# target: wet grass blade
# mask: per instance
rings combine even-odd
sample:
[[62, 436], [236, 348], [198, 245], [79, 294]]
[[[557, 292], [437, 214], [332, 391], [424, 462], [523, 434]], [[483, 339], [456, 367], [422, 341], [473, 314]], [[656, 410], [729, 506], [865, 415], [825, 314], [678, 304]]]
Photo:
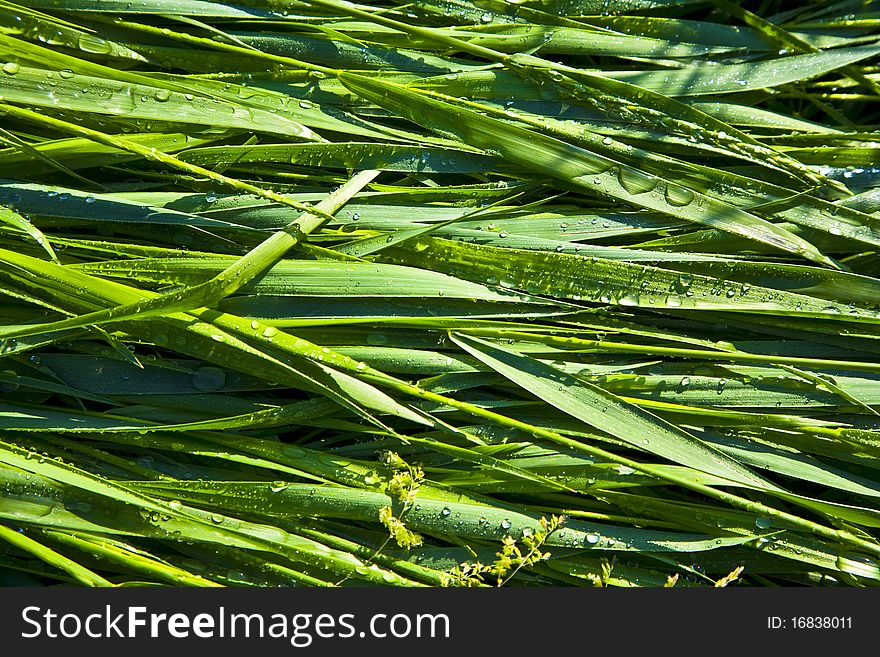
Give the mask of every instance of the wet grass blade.
[[395, 85], [378, 84], [366, 78], [345, 74], [340, 79], [352, 90], [383, 106], [391, 108], [414, 121], [441, 133], [485, 149], [541, 174], [548, 175], [576, 188], [613, 197], [684, 220], [707, 224], [775, 247], [833, 267], [833, 263], [810, 244], [766, 221], [705, 196], [691, 189], [658, 178], [613, 160], [474, 112], [455, 107]]
[[[748, 6], [675, 0], [525, 2], [422, 0], [403, 6], [316, 0], [294, 6], [152, 0], [127, 5], [99, 0], [0, 2], [0, 489], [0, 582], [84, 586], [620, 586], [767, 586], [874, 586], [880, 579], [880, 302], [876, 95], [879, 23], [869, 7], [851, 3], [793, 7], [777, 0]], [[490, 577], [504, 545], [522, 544], [562, 516], [566, 520], [545, 539], [546, 559]]]

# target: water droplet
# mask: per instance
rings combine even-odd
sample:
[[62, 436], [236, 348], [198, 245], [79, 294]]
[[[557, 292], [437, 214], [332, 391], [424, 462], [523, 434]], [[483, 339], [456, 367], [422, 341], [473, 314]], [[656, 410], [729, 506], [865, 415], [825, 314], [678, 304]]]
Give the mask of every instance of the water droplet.
[[682, 387], [686, 387], [691, 383], [691, 379], [686, 376], [681, 379], [680, 384]]
[[64, 69], [59, 71], [59, 75], [61, 78], [68, 79], [72, 78], [75, 74], [73, 70], [69, 69]]
[[621, 186], [629, 193], [634, 194], [646, 193], [657, 187], [659, 179], [653, 176], [632, 168], [622, 167], [618, 173], [618, 180]]
[[214, 391], [222, 389], [225, 385], [226, 377], [225, 373], [221, 368], [207, 366], [197, 368], [193, 374], [192, 385], [196, 390], [205, 391]]
[[270, 490], [274, 493], [278, 493], [286, 490], [289, 486], [288, 482], [282, 481], [273, 481], [270, 485]]
[[2, 70], [5, 74], [14, 75], [20, 71], [20, 67], [17, 63], [13, 62], [8, 62], [3, 65]]
[[511, 528], [512, 524], [510, 520], [508, 519], [504, 519], [500, 524], [501, 528], [505, 530], [507, 530]]
[[388, 337], [385, 333], [374, 332], [367, 335], [367, 340], [368, 344], [375, 346], [379, 346], [384, 345], [388, 343]]
[[685, 206], [689, 204], [694, 200], [695, 196], [694, 192], [687, 188], [669, 183], [667, 183], [665, 193], [665, 199], [671, 206], [680, 207]]
[[65, 506], [70, 510], [79, 513], [88, 513], [92, 511], [94, 507], [90, 503], [83, 501], [76, 501], [78, 502], [73, 502]]
[[771, 527], [772, 523], [770, 519], [762, 517], [758, 517], [755, 521], [756, 527], [763, 529], [767, 529]]
[[78, 47], [85, 52], [97, 54], [108, 54], [112, 52], [112, 48], [109, 42], [102, 38], [87, 34], [82, 34], [78, 40]]
[[224, 520], [224, 516], [217, 514], [211, 514], [210, 518], [213, 523], [217, 524], [221, 524]]
[[446, 517], [448, 517], [451, 513], [451, 509], [448, 507], [444, 507], [441, 511], [441, 516]]
[[492, 21], [493, 17], [491, 13], [487, 12], [482, 14], [481, 19], [482, 23], [489, 23]]
[[590, 533], [586, 535], [586, 539], [587, 543], [594, 545], [598, 543], [600, 539], [599, 535], [592, 533]]

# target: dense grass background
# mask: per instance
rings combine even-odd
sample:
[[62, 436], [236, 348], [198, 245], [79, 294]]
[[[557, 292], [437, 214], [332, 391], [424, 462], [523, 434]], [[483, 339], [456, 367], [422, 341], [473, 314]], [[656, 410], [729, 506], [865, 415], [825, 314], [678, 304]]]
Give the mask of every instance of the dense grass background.
[[750, 2], [667, 0], [418, 0], [412, 3], [270, 2], [49, 0], [0, 4], [0, 583], [15, 584], [254, 586], [298, 585], [873, 586], [880, 578], [880, 259], [880, 148], [878, 134], [880, 15], [862, 1]]

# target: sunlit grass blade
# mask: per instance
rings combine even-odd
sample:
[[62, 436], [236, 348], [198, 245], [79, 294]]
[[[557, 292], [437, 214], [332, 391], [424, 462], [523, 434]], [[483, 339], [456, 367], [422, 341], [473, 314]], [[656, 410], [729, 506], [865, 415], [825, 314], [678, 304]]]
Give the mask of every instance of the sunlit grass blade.
[[[315, 587], [381, 586], [866, 587], [880, 583], [880, 195], [877, 102], [880, 24], [869, 5], [666, 1], [417, 0], [407, 5], [321, 0], [295, 3], [139, 2], [0, 0], [0, 585]], [[521, 557], [538, 543], [541, 559]]]

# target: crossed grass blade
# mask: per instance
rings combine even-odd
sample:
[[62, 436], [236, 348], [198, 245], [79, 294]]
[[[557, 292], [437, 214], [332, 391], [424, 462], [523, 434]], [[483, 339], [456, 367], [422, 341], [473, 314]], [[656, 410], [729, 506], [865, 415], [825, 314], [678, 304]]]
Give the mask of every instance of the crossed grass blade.
[[[0, 227], [3, 485], [0, 514], [19, 542], [0, 549], [0, 564], [52, 583], [217, 585], [463, 584], [461, 562], [493, 561], [501, 538], [539, 531], [541, 516], [567, 515], [570, 522], [550, 536], [550, 560], [515, 571], [505, 584], [663, 586], [673, 571], [709, 587], [742, 564], [744, 584], [873, 584], [877, 572], [877, 340], [872, 91], [875, 25], [862, 7], [852, 11], [865, 30], [857, 36], [820, 10], [755, 16], [721, 2], [741, 25], [724, 25], [692, 2], [625, 2], [605, 16], [603, 3], [422, 2], [377, 8], [330, 1], [294, 5], [287, 17], [264, 7], [150, 0], [117, 17], [118, 3], [0, 2], [4, 134], [2, 202], [11, 221]], [[364, 168], [382, 170], [337, 213], [313, 206]], [[409, 550], [395, 546], [379, 516], [387, 506], [426, 542]], [[288, 227], [304, 211], [307, 238]]]

